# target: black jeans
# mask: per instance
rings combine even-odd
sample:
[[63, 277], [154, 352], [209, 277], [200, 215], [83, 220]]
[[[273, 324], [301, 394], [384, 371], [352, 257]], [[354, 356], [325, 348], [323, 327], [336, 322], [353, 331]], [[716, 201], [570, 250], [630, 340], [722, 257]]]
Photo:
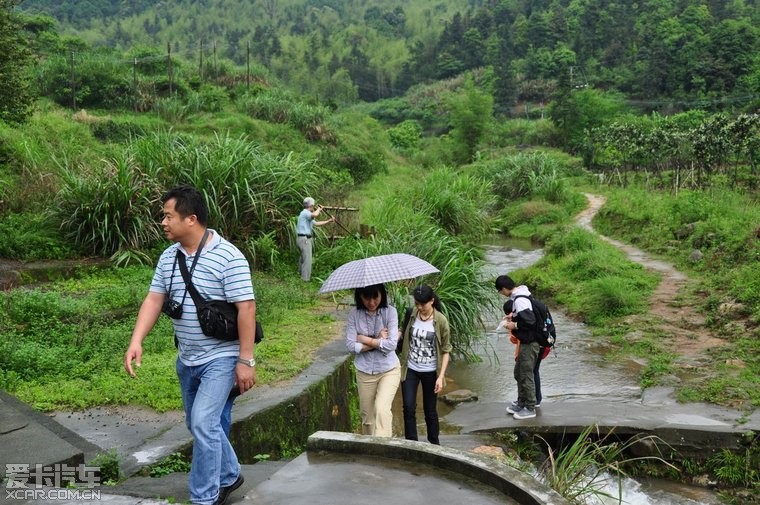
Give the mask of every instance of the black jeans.
[[418, 387], [422, 383], [423, 406], [427, 432], [427, 438], [430, 443], [439, 445], [439, 422], [437, 410], [437, 395], [434, 391], [437, 376], [435, 371], [427, 372], [418, 372], [408, 368], [406, 378], [401, 384], [403, 403], [404, 425], [405, 439], [410, 440], [418, 440], [416, 416], [416, 402]]

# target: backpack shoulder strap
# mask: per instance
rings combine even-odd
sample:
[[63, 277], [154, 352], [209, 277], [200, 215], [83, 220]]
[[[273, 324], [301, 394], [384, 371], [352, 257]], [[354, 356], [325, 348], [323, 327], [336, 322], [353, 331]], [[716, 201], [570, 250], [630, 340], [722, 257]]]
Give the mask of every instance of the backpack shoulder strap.
[[534, 305], [534, 299], [532, 295], [531, 296], [527, 295], [519, 295], [515, 296], [515, 299], [520, 298], [524, 298], [528, 299], [531, 305], [531, 309], [535, 312]]

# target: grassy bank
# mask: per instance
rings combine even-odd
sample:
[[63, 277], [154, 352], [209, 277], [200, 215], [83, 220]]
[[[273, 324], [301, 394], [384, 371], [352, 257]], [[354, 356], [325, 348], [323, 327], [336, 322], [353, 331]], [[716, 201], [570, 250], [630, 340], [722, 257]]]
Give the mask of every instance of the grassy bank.
[[[182, 408], [174, 365], [176, 357], [171, 321], [163, 315], [145, 342], [143, 362], [136, 379], [132, 379], [123, 371], [123, 355], [129, 340], [139, 305], [146, 293], [152, 274], [150, 266], [94, 271], [79, 278], [30, 289], [18, 289], [0, 294], [0, 317], [3, 321], [3, 334], [7, 336], [0, 344], [0, 386], [40, 410], [77, 409], [106, 404], [137, 404], [149, 406], [159, 411]], [[289, 379], [309, 365], [313, 351], [338, 334], [340, 325], [333, 315], [334, 307], [316, 297], [316, 284], [304, 285], [299, 278], [284, 279], [256, 272], [254, 279], [259, 314], [266, 333], [265, 341], [257, 347], [258, 379], [263, 384]]]

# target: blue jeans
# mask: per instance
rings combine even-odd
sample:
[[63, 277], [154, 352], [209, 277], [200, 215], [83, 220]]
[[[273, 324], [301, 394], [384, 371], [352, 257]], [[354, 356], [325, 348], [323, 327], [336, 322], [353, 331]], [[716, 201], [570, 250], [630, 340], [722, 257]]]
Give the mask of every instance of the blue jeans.
[[222, 416], [228, 401], [229, 393], [235, 381], [235, 368], [238, 357], [222, 357], [199, 366], [186, 366], [177, 358], [176, 369], [180, 384], [187, 425], [194, 438], [192, 461], [189, 483], [190, 498], [192, 503], [202, 505], [211, 505], [217, 499], [220, 487], [229, 486], [234, 483], [240, 473], [240, 467], [236, 455], [222, 426]]
[[221, 424], [223, 431], [228, 438], [230, 434], [232, 421], [232, 410], [234, 401], [240, 394], [238, 388], [236, 388], [230, 392], [226, 402], [223, 409], [221, 416]]
[[427, 438], [430, 443], [439, 445], [439, 420], [437, 410], [437, 394], [435, 393], [436, 371], [418, 372], [408, 367], [405, 380], [401, 384], [403, 403], [404, 431], [406, 440], [418, 440], [416, 417], [416, 402], [418, 387], [422, 384], [423, 408], [427, 431]]

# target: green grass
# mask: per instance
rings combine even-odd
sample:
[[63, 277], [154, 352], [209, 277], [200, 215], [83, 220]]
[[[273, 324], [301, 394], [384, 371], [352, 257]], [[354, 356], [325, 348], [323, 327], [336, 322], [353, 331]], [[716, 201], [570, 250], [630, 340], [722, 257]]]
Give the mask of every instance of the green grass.
[[592, 326], [603, 326], [620, 317], [643, 312], [658, 281], [658, 276], [648, 272], [641, 266], [630, 262], [625, 254], [588, 232], [576, 227], [571, 227], [553, 237], [546, 245], [546, 255], [537, 264], [526, 270], [517, 270], [514, 275], [542, 296], [548, 297], [563, 305], [569, 313], [579, 317]]
[[[176, 358], [171, 322], [163, 315], [143, 345], [143, 362], [134, 380], [123, 371], [123, 355], [128, 344], [139, 305], [146, 293], [152, 274], [152, 267], [131, 267], [126, 269], [111, 269], [93, 273], [83, 278], [50, 284], [42, 288], [13, 290], [2, 294], [2, 333], [8, 337], [0, 345], [0, 386], [36, 408], [45, 411], [64, 408], [78, 409], [105, 404], [144, 404], [159, 411], [181, 408], [181, 400], [174, 366]], [[283, 281], [258, 273], [254, 275], [254, 286], [257, 293], [259, 316], [265, 328], [266, 340], [257, 348], [258, 380], [263, 384], [292, 378], [310, 363], [312, 352], [338, 333], [336, 322], [325, 307], [317, 307], [316, 286], [305, 287], [299, 279]], [[304, 296], [304, 288], [313, 295]]]
[[[594, 221], [594, 225], [602, 233], [632, 243], [673, 263], [698, 283], [699, 297], [691, 295], [707, 318], [708, 329], [727, 341], [724, 346], [710, 350], [710, 361], [692, 373], [684, 376], [677, 392], [681, 401], [704, 401], [744, 408], [760, 406], [760, 346], [759, 342], [760, 309], [760, 243], [757, 239], [760, 208], [752, 197], [721, 187], [706, 191], [683, 191], [675, 196], [632, 186], [625, 190], [605, 188], [604, 192], [609, 195], [608, 201]], [[647, 382], [667, 373], [667, 358], [661, 357], [650, 365]], [[730, 318], [720, 314], [721, 308], [725, 303], [736, 307]], [[703, 259], [697, 262], [690, 261], [689, 257], [696, 248], [704, 254]]]

